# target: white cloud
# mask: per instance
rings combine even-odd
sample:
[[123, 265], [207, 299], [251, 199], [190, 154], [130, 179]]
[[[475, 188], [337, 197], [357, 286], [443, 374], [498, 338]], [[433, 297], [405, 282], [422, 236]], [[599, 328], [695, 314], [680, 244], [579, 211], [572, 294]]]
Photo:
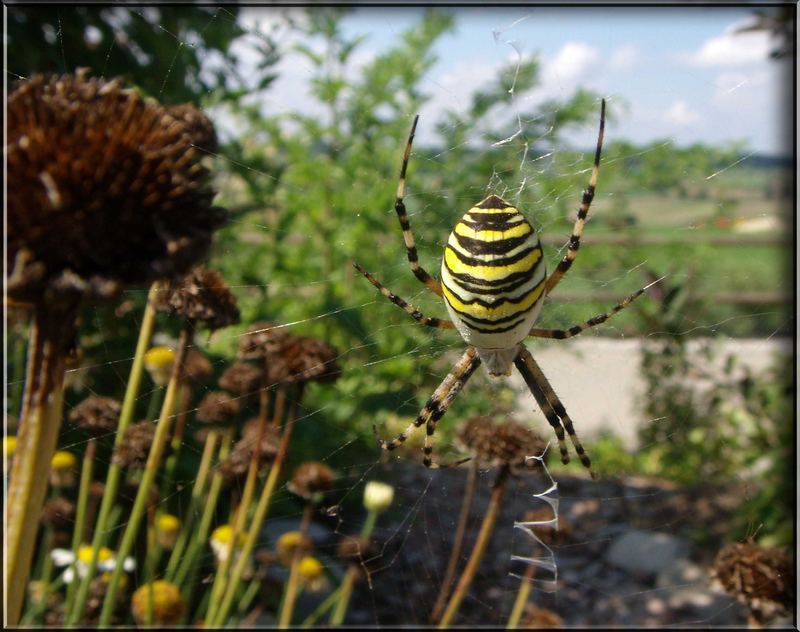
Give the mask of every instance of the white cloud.
[[582, 42], [569, 42], [564, 44], [555, 57], [544, 60], [542, 75], [542, 83], [546, 85], [551, 82], [566, 83], [572, 83], [584, 76], [590, 68], [597, 60], [599, 56], [598, 50]]
[[683, 100], [676, 100], [664, 114], [664, 119], [670, 123], [679, 126], [686, 126], [694, 124], [700, 120], [699, 114], [690, 108], [688, 104]]
[[704, 66], [712, 66], [739, 65], [760, 62], [768, 59], [772, 46], [771, 35], [765, 31], [758, 31], [737, 33], [736, 31], [752, 23], [750, 19], [744, 22], [738, 22], [728, 27], [723, 34], [706, 40], [699, 49], [680, 56], [683, 60], [693, 65]]
[[630, 44], [619, 47], [613, 51], [609, 60], [608, 65], [609, 69], [616, 71], [622, 71], [631, 69], [636, 63], [640, 57], [640, 51], [636, 45]]

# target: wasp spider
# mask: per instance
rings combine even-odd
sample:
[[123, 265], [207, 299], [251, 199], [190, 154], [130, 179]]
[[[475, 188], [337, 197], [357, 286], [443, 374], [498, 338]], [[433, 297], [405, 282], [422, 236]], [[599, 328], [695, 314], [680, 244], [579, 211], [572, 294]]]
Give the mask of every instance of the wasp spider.
[[425, 467], [444, 467], [432, 462], [431, 438], [438, 422], [479, 365], [484, 362], [491, 376], [510, 375], [512, 364], [518, 369], [557, 436], [562, 463], [570, 462], [565, 437], [566, 431], [582, 464], [595, 476], [590, 461], [575, 432], [571, 419], [534, 358], [522, 343], [528, 337], [566, 339], [602, 323], [637, 299], [648, 288], [643, 288], [606, 312], [565, 330], [538, 329], [533, 327], [545, 300], [571, 266], [577, 255], [584, 226], [595, 192], [604, 131], [605, 105], [602, 101], [599, 130], [590, 182], [583, 196], [566, 252], [554, 271], [547, 277], [542, 248], [535, 229], [514, 206], [492, 194], [466, 212], [449, 236], [441, 266], [441, 281], [435, 280], [420, 264], [404, 201], [406, 173], [418, 118], [414, 119], [403, 158], [395, 206], [403, 234], [411, 269], [418, 279], [444, 300], [451, 321], [428, 317], [384, 286], [356, 262], [355, 267], [386, 297], [423, 325], [444, 329], [457, 329], [469, 346], [455, 366], [429, 399], [418, 416], [405, 431], [390, 441], [378, 439], [383, 450], [393, 450], [405, 441], [414, 429], [425, 424], [427, 434], [423, 450]]

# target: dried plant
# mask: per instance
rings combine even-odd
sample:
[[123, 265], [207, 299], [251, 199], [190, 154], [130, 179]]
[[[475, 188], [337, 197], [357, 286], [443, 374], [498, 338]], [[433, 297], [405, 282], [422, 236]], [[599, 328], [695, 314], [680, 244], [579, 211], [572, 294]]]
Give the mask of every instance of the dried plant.
[[93, 395], [86, 398], [72, 409], [69, 414], [69, 420], [97, 437], [114, 431], [117, 427], [121, 410], [121, 402], [112, 398]]
[[201, 323], [209, 329], [214, 330], [238, 323], [240, 315], [235, 298], [220, 273], [201, 265], [196, 267], [182, 279], [168, 283], [158, 296], [155, 308], [179, 314], [188, 320]]

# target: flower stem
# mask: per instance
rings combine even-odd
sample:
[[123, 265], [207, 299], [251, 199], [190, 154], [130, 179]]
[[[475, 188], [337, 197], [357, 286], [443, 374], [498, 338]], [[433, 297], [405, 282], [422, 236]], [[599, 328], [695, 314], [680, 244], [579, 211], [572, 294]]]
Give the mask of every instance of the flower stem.
[[507, 479], [510, 471], [508, 465], [502, 465], [495, 479], [489, 505], [481, 526], [478, 537], [466, 566], [463, 571], [459, 581], [442, 618], [438, 625], [439, 629], [447, 628], [452, 621], [471, 584], [484, 553], [501, 508], [501, 502], [505, 493]]
[[[74, 559], [77, 560], [79, 547], [83, 539], [83, 534], [86, 522], [86, 513], [92, 477], [97, 446], [96, 440], [93, 436], [89, 438], [82, 464], [81, 474], [72, 541], [71, 545]], [[67, 603], [71, 603], [78, 586], [78, 581], [72, 581], [67, 587]], [[73, 562], [73, 572], [76, 572], [75, 567]]]
[[474, 458], [468, 465], [468, 472], [456, 534], [445, 575], [440, 588], [439, 594], [429, 619], [432, 624], [439, 619], [444, 608], [454, 580], [456, 571], [461, 554], [467, 524], [474, 495], [478, 467], [477, 462]]
[[506, 629], [516, 629], [522, 614], [528, 601], [532, 582], [535, 572], [535, 566], [531, 563], [527, 568], [524, 575], [507, 623]]
[[[353, 586], [358, 572], [358, 567], [354, 563], [349, 566], [342, 583], [339, 593], [339, 600], [329, 622], [333, 625], [340, 625], [343, 623], [352, 593]], [[360, 535], [361, 540], [368, 541], [372, 534], [377, 520], [378, 515], [377, 511], [371, 510], [368, 513]]]
[[275, 460], [272, 465], [253, 517], [242, 552], [234, 569], [223, 599], [222, 604], [214, 621], [207, 622], [207, 624], [221, 626], [226, 619], [232, 606], [234, 598], [249, 558], [252, 552], [260, 530], [267, 513], [270, 498], [276, 486], [278, 477], [288, 450], [288, 446], [294, 424], [294, 420], [302, 396], [303, 386], [301, 382], [298, 386], [295, 404], [285, 423], [283, 432]]
[[123, 571], [122, 561], [127, 557], [132, 549], [150, 493], [169, 435], [180, 375], [194, 330], [194, 323], [188, 320], [182, 329], [176, 358], [162, 407], [160, 417], [131, 514], [126, 526], [118, 551], [118, 562], [114, 568], [104, 600], [99, 622], [100, 626], [107, 626], [110, 622], [116, 602], [116, 596]]
[[[94, 529], [92, 541], [93, 553], [84, 577], [81, 581], [75, 601], [66, 603], [67, 613], [65, 620], [67, 625], [75, 625], [82, 615], [88, 598], [90, 585], [96, 571], [101, 542], [105, 535], [110, 514], [113, 507], [122, 470], [119, 465], [112, 463], [109, 467], [98, 518]], [[154, 327], [155, 317], [154, 302], [160, 285], [158, 280], [151, 285], [148, 295], [147, 303], [144, 311], [135, 353], [122, 405], [114, 447], [118, 446], [123, 439], [126, 430], [133, 418], [144, 366], [144, 356], [148, 348]]]
[[[295, 601], [298, 593], [299, 577], [299, 564], [303, 554], [303, 546], [298, 545], [295, 550], [291, 562], [289, 579], [285, 587], [285, 591], [279, 615], [278, 628], [285, 629], [290, 625]], [[305, 505], [300, 527], [300, 542], [306, 541], [311, 519], [313, 508], [311, 501], [307, 501]]]
[[[7, 625], [14, 626], [18, 623], [28, 581], [40, 516], [47, 489], [51, 459], [56, 447], [62, 412], [65, 362], [63, 331], [49, 323], [52, 316], [37, 314], [34, 322], [29, 346], [28, 367], [22, 414], [7, 496], [6, 514], [7, 536], [6, 550], [7, 604]], [[73, 324], [75, 316], [66, 316]]]

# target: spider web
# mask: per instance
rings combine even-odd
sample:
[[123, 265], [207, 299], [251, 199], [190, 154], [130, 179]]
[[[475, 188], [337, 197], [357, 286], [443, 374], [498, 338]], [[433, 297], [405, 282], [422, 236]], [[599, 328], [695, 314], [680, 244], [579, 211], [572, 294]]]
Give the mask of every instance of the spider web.
[[[530, 206], [529, 217], [544, 240], [550, 271], [565, 252], [572, 217], [590, 173], [598, 116], [554, 134], [554, 125], [529, 119], [532, 110], [555, 121], [580, 87], [606, 98], [616, 115], [609, 118], [597, 199], [586, 227], [584, 248], [560, 288], [568, 298], [547, 303], [538, 326], [560, 328], [593, 316], [654, 279], [645, 275], [652, 270], [673, 289], [695, 278], [685, 268], [656, 269], [663, 257], [626, 253], [622, 241], [597, 258], [588, 254], [604, 213], [611, 213], [622, 196], [618, 188], [603, 191], [605, 170], [661, 148], [748, 140], [746, 149], [700, 175], [686, 171], [690, 187], [716, 181], [766, 154], [788, 156], [792, 151], [775, 140], [786, 128], [781, 116], [780, 68], [745, 57], [723, 60], [733, 27], [747, 20], [745, 10], [716, 10], [706, 15], [705, 30], [680, 41], [677, 29], [691, 19], [683, 8], [665, 17], [665, 30], [648, 52], [638, 40], [616, 42], [602, 31], [630, 34], [649, 19], [643, 9], [618, 9], [615, 19], [591, 9], [452, 9], [458, 30], [437, 44], [438, 61], [424, 77], [420, 87], [430, 98], [423, 107], [405, 196], [423, 265], [437, 276], [440, 253], [456, 217], [438, 211], [438, 205], [466, 209], [490, 192]], [[503, 626], [522, 582], [532, 582], [530, 602], [558, 613], [567, 625], [743, 624], [742, 607], [708, 586], [709, 547], [690, 542], [686, 530], [707, 528], [717, 537], [711, 514], [691, 515], [708, 490], [694, 488], [682, 496], [675, 487], [640, 478], [589, 482], [579, 470], [548, 469], [541, 455], [529, 455], [545, 467], [512, 481], [489, 549], [458, 622]], [[376, 451], [354, 451], [361, 438], [350, 429], [309, 459], [337, 464], [337, 485], [311, 532], [330, 577], [340, 578], [346, 566], [332, 552], [338, 536], [357, 534], [365, 517], [359, 501], [365, 481], [382, 479], [396, 487], [395, 505], [379, 519], [374, 536], [380, 549], [363, 563], [367, 579], [356, 586], [348, 621], [363, 624], [426, 624], [444, 573], [465, 486], [463, 470], [423, 471], [415, 449], [388, 460]], [[339, 404], [358, 412], [366, 394], [345, 386], [368, 383], [369, 373], [413, 359], [427, 369], [412, 370], [399, 394], [385, 394], [404, 428], [415, 407], [445, 375], [464, 345], [455, 332], [415, 338], [417, 325], [377, 294], [372, 298], [304, 312], [302, 307], [276, 315], [287, 329], [297, 333], [334, 331], [349, 314], [361, 314], [371, 329], [363, 343], [340, 349], [339, 361], [352, 381], [335, 387], [336, 399], [322, 397], [305, 404], [295, 422], [297, 434], [314, 433]], [[628, 449], [637, 447], [640, 427], [664, 422], [643, 412], [644, 389], [639, 359], [645, 342], [665, 332], [659, 328], [638, 332], [614, 319], [574, 340], [536, 343], [530, 347], [568, 410], [584, 443], [590, 445], [604, 432], [614, 432]], [[718, 317], [677, 315], [676, 338], [714, 334], [720, 357], [708, 361], [709, 378], [700, 387], [711, 389], [728, 354], [756, 370], [765, 369], [775, 352], [785, 350], [794, 321], [785, 302], [760, 304], [754, 299], [745, 310]], [[237, 18], [255, 42], [269, 34], [285, 52], [275, 83], [249, 100], [273, 116], [300, 113], [324, 119], [331, 114], [309, 97], [310, 69], [292, 49], [300, 36], [285, 24], [285, 15], [303, 21], [304, 11], [249, 8]], [[100, 354], [69, 373], [72, 404], [97, 391], [94, 376], [101, 373], [121, 391], [127, 380], [131, 352], [114, 347], [108, 307], [89, 309]], [[421, 9], [360, 9], [342, 19], [347, 34], [371, 33], [347, 70], [351, 79], [422, 17]], [[502, 68], [513, 69], [506, 97], [476, 131], [457, 145], [436, 144], [460, 125], [443, 117], [444, 110], [467, 116], [473, 94], [499, 78]], [[466, 388], [484, 393], [549, 438], [551, 431], [519, 376], [501, 382], [477, 374]], [[398, 229], [375, 273], [389, 288], [405, 288], [401, 295], [430, 316], [445, 317], [439, 299], [413, 285]], [[647, 573], [612, 549], [627, 537], [665, 534], [681, 531], [670, 543], [685, 565]], [[448, 164], [463, 155], [500, 148], [514, 160], [495, 164], [482, 180], [464, 185], [415, 179], [415, 171], [456, 173]], [[284, 298], [321, 296], [333, 282], [321, 268], [308, 280], [233, 284], [234, 293]], [[297, 527], [302, 512], [284, 484], [275, 493], [259, 546], [273, 548], [279, 535]], [[216, 370], [227, 364], [243, 328], [196, 338], [195, 347], [213, 354]], [[705, 234], [708, 215], [689, 206], [670, 220], [669, 232], [688, 242]], [[493, 470], [481, 469], [461, 565], [466, 562], [488, 499]], [[476, 412], [458, 401], [441, 423], [435, 450], [454, 454], [452, 427]], [[259, 162], [223, 151], [212, 158], [265, 183], [279, 179]], [[232, 219], [236, 227], [284, 241], [298, 237], [283, 227], [247, 215]], [[135, 332], [146, 288], [127, 289], [116, 314]], [[758, 230], [758, 223], [777, 222], [778, 234], [789, 232], [773, 207], [735, 214], [744, 230]], [[223, 141], [240, 137], [239, 120], [221, 108], [213, 111]], [[518, 88], [519, 72], [538, 54], [540, 80], [532, 90]], [[730, 277], [751, 274], [746, 264], [722, 270], [708, 286], [739, 287]], [[392, 207], [381, 212], [354, 212], [351, 221], [375, 221], [397, 228]], [[378, 341], [387, 334], [411, 337], [416, 343], [394, 354]], [[302, 595], [297, 610], [309, 615], [327, 593]], [[623, 205], [636, 207], [637, 194], [651, 201], [657, 196], [638, 181]], [[85, 441], [66, 429], [59, 447], [80, 453]], [[394, 192], [397, 175], [356, 174]], [[571, 187], [536, 188], [535, 183], [553, 175], [571, 178]], [[709, 121], [712, 112], [734, 113], [747, 112], [747, 126], [736, 119]], [[164, 29], [163, 38], [179, 49], [195, 45]], [[780, 255], [765, 257], [772, 276], [783, 275]], [[573, 526], [565, 540], [553, 539], [561, 518]], [[653, 85], [652, 69], [662, 67], [674, 73]], [[231, 255], [233, 246], [216, 249], [210, 265]], [[188, 441], [183, 450], [199, 461], [201, 445]], [[711, 504], [713, 510], [732, 512], [727, 497]], [[608, 147], [622, 138], [632, 146], [610, 154]], [[256, 625], [274, 625], [270, 612], [263, 612]], [[222, 8], [209, 21], [235, 19]], [[405, 138], [392, 138], [398, 162]], [[174, 337], [161, 333], [153, 341], [174, 345]], [[51, 47], [63, 47], [61, 32], [54, 32]], [[698, 355], [705, 344], [693, 339], [688, 346]], [[156, 8], [131, 8], [134, 19]], [[164, 90], [173, 77], [171, 66], [161, 79]], [[18, 78], [9, 56], [7, 81]], [[148, 401], [154, 389], [143, 388], [138, 399]], [[249, 68], [244, 41], [241, 74]], [[525, 519], [526, 512], [543, 509], [536, 520]], [[641, 222], [642, 210], [634, 208], [628, 215]], [[7, 364], [14, 364], [13, 349], [6, 347]], [[7, 392], [19, 382], [7, 380]]]

